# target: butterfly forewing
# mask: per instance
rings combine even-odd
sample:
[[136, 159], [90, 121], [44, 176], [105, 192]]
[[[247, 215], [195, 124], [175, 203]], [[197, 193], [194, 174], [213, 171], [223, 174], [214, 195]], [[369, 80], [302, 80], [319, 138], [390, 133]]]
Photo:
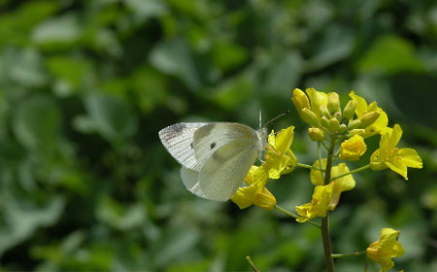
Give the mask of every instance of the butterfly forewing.
[[257, 142], [258, 137], [257, 132], [248, 126], [237, 123], [211, 123], [198, 129], [194, 134], [193, 144], [194, 146], [194, 155], [196, 159], [200, 164], [200, 168], [202, 168], [203, 164], [218, 150], [222, 147], [232, 142], [237, 141], [241, 139], [246, 139], [250, 141]]
[[184, 166], [190, 169], [196, 169], [198, 163], [194, 155], [193, 143], [193, 139], [195, 131], [209, 123], [179, 123], [167, 127], [159, 131], [159, 136], [161, 141], [165, 147], [174, 158], [180, 163]]

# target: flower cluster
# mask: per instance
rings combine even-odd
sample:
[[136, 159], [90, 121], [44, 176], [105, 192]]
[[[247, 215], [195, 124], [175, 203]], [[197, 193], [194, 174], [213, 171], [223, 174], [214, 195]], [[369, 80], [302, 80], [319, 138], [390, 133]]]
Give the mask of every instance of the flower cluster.
[[[368, 104], [366, 100], [353, 91], [349, 93], [349, 100], [342, 109], [339, 95], [334, 92], [326, 93], [310, 88], [304, 92], [298, 88], [293, 91], [292, 101], [301, 119], [310, 126], [307, 132], [310, 139], [318, 144], [319, 156], [312, 165], [300, 164], [290, 148], [293, 141], [294, 127], [289, 127], [276, 133], [272, 132], [269, 136], [263, 163], [259, 166], [253, 166], [245, 179], [245, 186], [240, 188], [231, 199], [242, 209], [255, 205], [268, 210], [278, 208], [276, 199], [266, 187], [268, 179], [278, 179], [283, 175], [289, 173], [299, 166], [311, 169], [310, 174], [310, 179], [315, 188], [310, 202], [295, 207], [297, 215], [291, 215], [300, 223], [306, 222], [318, 217], [325, 217], [338, 206], [342, 192], [354, 189], [356, 184], [353, 174], [367, 169], [376, 170], [389, 169], [400, 175], [407, 181], [407, 168], [423, 168], [422, 160], [414, 149], [397, 147], [402, 135], [402, 128], [396, 123], [392, 128], [388, 126], [389, 122], [387, 114], [374, 102]], [[402, 256], [405, 251], [397, 240], [400, 232], [386, 228], [382, 230], [380, 240], [371, 244], [366, 251], [369, 258], [381, 264], [382, 271], [386, 271], [394, 266], [392, 258]], [[366, 138], [380, 135], [379, 147], [373, 152], [367, 164], [351, 171], [345, 161], [363, 161], [362, 157], [367, 151]]]

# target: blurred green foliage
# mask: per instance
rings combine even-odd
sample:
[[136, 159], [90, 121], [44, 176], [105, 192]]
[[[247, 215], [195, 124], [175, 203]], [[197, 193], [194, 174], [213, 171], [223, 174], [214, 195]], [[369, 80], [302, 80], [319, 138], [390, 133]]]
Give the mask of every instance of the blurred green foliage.
[[[262, 110], [264, 119], [270, 119], [292, 107], [290, 99], [292, 88], [314, 87], [321, 91], [337, 91], [345, 95], [352, 89], [370, 101], [376, 101], [389, 115], [391, 125], [398, 123], [404, 128], [404, 145], [416, 148], [424, 159], [424, 170], [410, 170], [408, 182], [392, 172], [367, 172], [356, 176], [357, 188], [344, 194], [332, 218], [334, 251], [344, 253], [362, 250], [377, 238], [382, 227], [401, 229], [400, 239], [407, 251], [406, 255], [396, 261], [396, 268], [412, 271], [436, 271], [437, 203], [437, 106], [437, 3], [433, 1], [322, 0], [290, 1], [146, 0], [30, 1], [0, 0], [0, 270], [73, 271], [207, 271], [250, 270], [245, 256], [250, 255], [261, 271], [320, 271], [324, 268], [319, 231], [308, 225], [300, 225], [276, 212], [268, 212], [254, 207], [240, 211], [233, 203], [216, 203], [196, 198], [183, 188], [176, 163], [159, 143], [157, 132], [163, 127], [182, 120], [238, 121], [257, 127], [258, 111]], [[269, 185], [281, 205], [289, 210], [310, 200], [312, 190], [307, 171], [301, 169]], [[315, 158], [314, 145], [306, 140], [304, 127], [294, 111], [275, 123], [277, 129], [291, 124], [297, 126], [297, 135], [292, 148], [302, 162], [311, 164]], [[361, 271], [364, 258], [354, 257], [335, 261], [339, 271]], [[350, 165], [351, 169], [366, 163], [369, 155], [358, 162]], [[376, 148], [378, 139], [368, 143], [370, 151]]]

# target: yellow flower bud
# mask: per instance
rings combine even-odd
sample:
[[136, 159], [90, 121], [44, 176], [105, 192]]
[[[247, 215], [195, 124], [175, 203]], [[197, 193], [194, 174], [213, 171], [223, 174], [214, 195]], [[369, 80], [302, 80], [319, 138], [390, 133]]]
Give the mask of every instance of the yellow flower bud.
[[338, 120], [334, 117], [332, 117], [329, 121], [329, 129], [331, 132], [335, 132], [339, 129], [340, 125]]
[[345, 124], [341, 124], [339, 130], [338, 131], [339, 133], [343, 133], [347, 130], [347, 126]]
[[307, 123], [312, 126], [314, 126], [318, 125], [318, 119], [316, 114], [312, 111], [307, 108], [303, 108], [302, 111], [302, 119]]
[[325, 117], [329, 119], [330, 117], [331, 119], [331, 115], [326, 105], [321, 105], [319, 108], [320, 115]]
[[308, 130], [308, 134], [311, 140], [317, 142], [323, 141], [325, 139], [326, 135], [326, 134], [322, 129], [318, 128], [309, 128]]
[[361, 120], [357, 119], [355, 120], [353, 120], [349, 122], [348, 127], [349, 130], [353, 130], [358, 128], [361, 127]]
[[348, 137], [351, 137], [355, 135], [360, 135], [360, 136], [364, 135], [366, 131], [364, 130], [366, 129], [354, 129], [350, 131], [348, 135]]
[[339, 96], [337, 93], [333, 92], [332, 92], [328, 94], [328, 100], [327, 107], [329, 111], [332, 115], [340, 111], [340, 105]]
[[340, 122], [342, 122], [342, 116], [341, 112], [336, 112], [334, 115], [335, 118]]
[[344, 160], [355, 161], [359, 159], [366, 151], [367, 148], [363, 137], [359, 135], [354, 135], [353, 137], [343, 142], [340, 147], [340, 153], [339, 155], [340, 159]]
[[356, 102], [354, 100], [350, 100], [346, 105], [344, 108], [343, 113], [343, 118], [347, 120], [349, 120], [353, 118], [356, 108]]
[[374, 111], [364, 114], [360, 119], [361, 121], [361, 126], [362, 128], [366, 128], [371, 125], [379, 118], [380, 114], [380, 112]]
[[307, 123], [310, 123], [311, 121], [310, 117], [309, 117], [303, 113], [303, 109], [311, 109], [310, 104], [308, 98], [305, 93], [301, 90], [297, 88], [293, 90], [293, 96], [291, 99], [297, 110], [297, 111], [301, 118], [303, 120]]
[[263, 190], [255, 194], [254, 201], [254, 205], [255, 205], [267, 210], [272, 210], [277, 203], [276, 198], [272, 195], [270, 191], [265, 188]]
[[323, 116], [321, 119], [321, 123], [323, 127], [328, 128], [329, 128], [329, 120], [325, 117]]

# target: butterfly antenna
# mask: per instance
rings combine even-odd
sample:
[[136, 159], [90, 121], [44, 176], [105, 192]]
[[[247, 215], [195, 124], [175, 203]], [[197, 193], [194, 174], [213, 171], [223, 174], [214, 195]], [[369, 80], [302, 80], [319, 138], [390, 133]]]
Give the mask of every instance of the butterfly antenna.
[[265, 127], [269, 124], [282, 117], [291, 112], [289, 111], [291, 110], [287, 110], [287, 111], [283, 113], [268, 121], [264, 126]]
[[262, 126], [262, 112], [263, 111], [259, 110], [259, 128], [263, 127]]

